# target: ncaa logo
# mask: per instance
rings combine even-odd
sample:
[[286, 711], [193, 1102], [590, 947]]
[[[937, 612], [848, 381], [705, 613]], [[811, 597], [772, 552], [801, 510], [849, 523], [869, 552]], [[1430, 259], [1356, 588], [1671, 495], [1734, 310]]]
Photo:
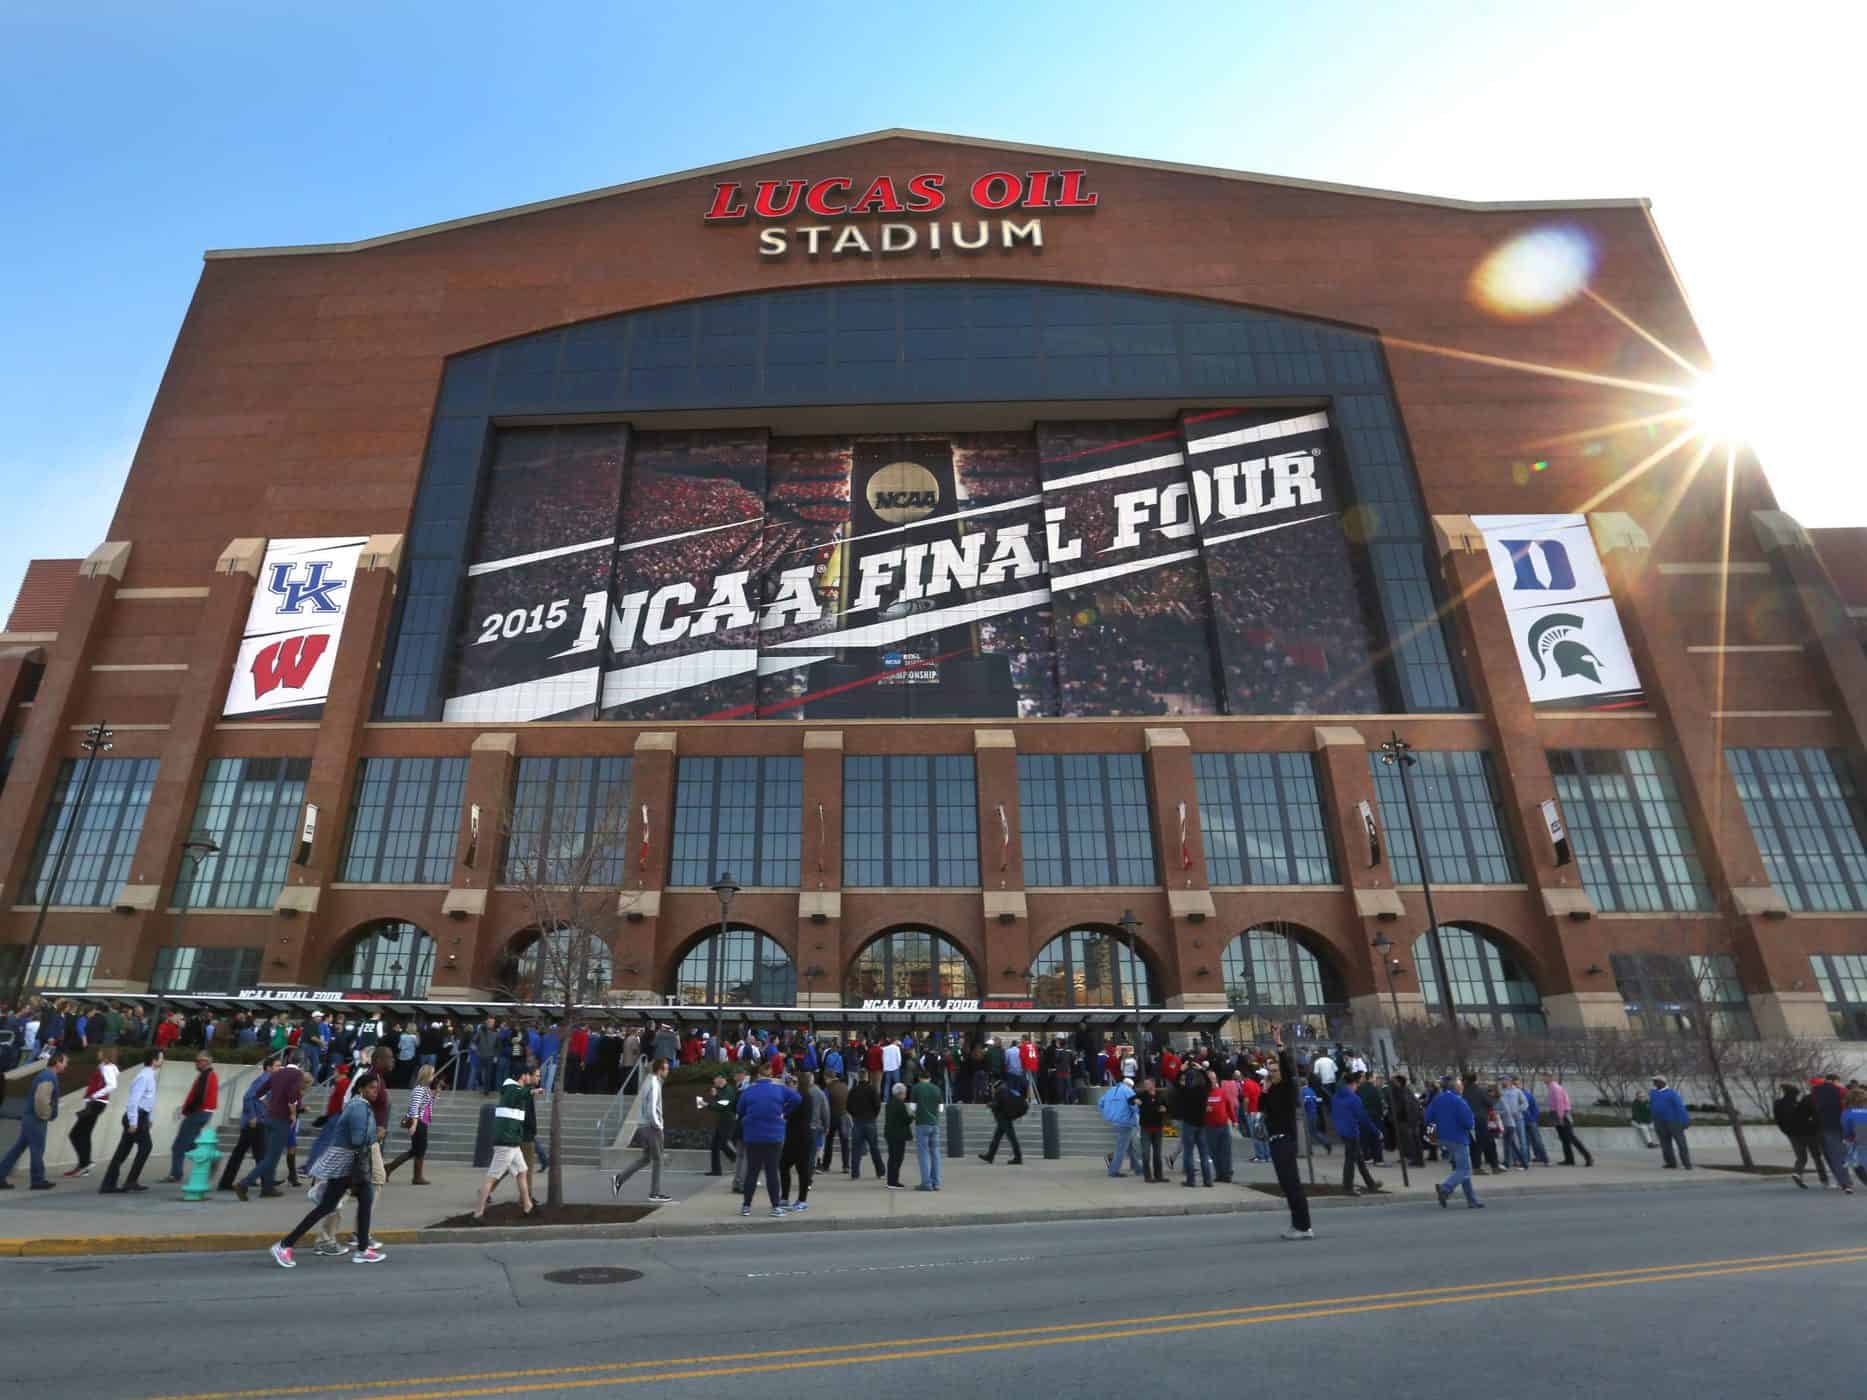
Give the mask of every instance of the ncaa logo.
[[281, 599], [275, 611], [282, 615], [299, 615], [308, 607], [313, 613], [338, 614], [343, 609], [331, 596], [348, 585], [343, 579], [329, 579], [325, 576], [334, 565], [328, 560], [308, 561], [304, 566], [305, 577], [301, 580], [296, 577], [299, 566], [289, 563], [271, 564], [267, 590]]
[[870, 476], [865, 493], [870, 508], [881, 519], [891, 524], [906, 524], [925, 518], [937, 508], [940, 502], [939, 480], [926, 467], [911, 461], [898, 461], [879, 468]]

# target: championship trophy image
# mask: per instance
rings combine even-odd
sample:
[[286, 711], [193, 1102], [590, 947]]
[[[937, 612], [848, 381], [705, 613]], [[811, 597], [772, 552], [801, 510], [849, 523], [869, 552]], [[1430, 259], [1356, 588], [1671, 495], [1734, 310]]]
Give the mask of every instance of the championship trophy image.
[[973, 589], [930, 592], [931, 552], [935, 543], [963, 539], [953, 448], [950, 438], [859, 438], [853, 443], [849, 530], [840, 552], [842, 632], [848, 639], [833, 658], [810, 667], [808, 713], [811, 718], [916, 717], [1015, 717], [1018, 703], [1008, 656], [981, 653], [977, 624], [966, 616]]

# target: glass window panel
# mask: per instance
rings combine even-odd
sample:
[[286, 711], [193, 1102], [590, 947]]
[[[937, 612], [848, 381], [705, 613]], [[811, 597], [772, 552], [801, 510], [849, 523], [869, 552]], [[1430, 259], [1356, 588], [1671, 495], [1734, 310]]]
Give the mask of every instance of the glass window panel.
[[1548, 755], [1562, 811], [1583, 883], [1597, 909], [1607, 912], [1679, 912], [1709, 910], [1714, 906], [1667, 756], [1656, 750], [1558, 750]]
[[976, 769], [971, 755], [934, 756], [855, 756], [844, 759], [844, 884], [848, 886], [978, 886]]
[[1827, 1003], [1835, 1033], [1840, 1038], [1851, 1040], [1867, 1040], [1867, 954], [1811, 955], [1810, 962], [1816, 981]]
[[955, 941], [933, 929], [902, 929], [887, 933], [866, 945], [851, 965], [845, 993], [851, 1003], [859, 1006], [864, 999], [940, 998], [971, 999], [979, 997], [978, 981], [969, 959]]
[[1159, 1003], [1151, 967], [1123, 937], [1096, 929], [1072, 929], [1048, 942], [1033, 959], [1028, 976], [1029, 993], [1037, 1007], [1112, 1007], [1137, 1005], [1137, 989], [1141, 1006]]
[[678, 760], [675, 820], [669, 883], [676, 886], [707, 886], [725, 872], [742, 885], [796, 886], [800, 877], [802, 830], [802, 760], [798, 756], [720, 758], [697, 757]]
[[1769, 877], [1794, 911], [1855, 911], [1867, 909], [1867, 852], [1861, 832], [1866, 829], [1860, 797], [1843, 754], [1817, 748], [1741, 749], [1726, 749], [1726, 759]]
[[1611, 966], [1631, 1027], [1647, 1035], [1683, 1035], [1693, 1033], [1698, 1016], [1706, 1016], [1714, 1033], [1727, 1038], [1756, 1039], [1757, 1029], [1732, 956], [1728, 955], [1689, 955], [1623, 952], [1611, 955]]
[[176, 904], [190, 908], [271, 908], [282, 890], [297, 843], [310, 759], [218, 759], [208, 760], [188, 837], [210, 839], [220, 850], [198, 861], [184, 851], [175, 890]]
[[632, 758], [609, 756], [598, 758], [520, 758], [517, 769], [514, 800], [502, 877], [504, 882], [555, 885], [621, 886], [627, 867]]
[[[1516, 884], [1521, 877], [1506, 830], [1501, 794], [1495, 779], [1489, 754], [1481, 751], [1413, 752], [1417, 762], [1409, 769], [1406, 781], [1428, 855], [1428, 873], [1435, 884]], [[1378, 752], [1368, 755], [1381, 810], [1390, 866], [1397, 884], [1419, 884], [1420, 868], [1400, 773]]]
[[1021, 828], [1026, 885], [1151, 885], [1157, 881], [1150, 813], [1141, 756], [1129, 754], [1018, 755]]
[[1331, 884], [1336, 878], [1313, 758], [1306, 753], [1195, 754], [1196, 793], [1210, 884], [1219, 885]]
[[[369, 758], [361, 762], [352, 801], [345, 853], [340, 868], [340, 879], [347, 882], [429, 884], [451, 883], [457, 835], [461, 825], [468, 761], [464, 758]], [[485, 860], [494, 839], [491, 827], [481, 832], [485, 850], [475, 856]]]
[[21, 902], [37, 904], [45, 898], [62, 845], [65, 857], [49, 902], [62, 906], [108, 907], [126, 882], [158, 767], [154, 758], [88, 758], [62, 760], [45, 816], [39, 830]]
[[700, 939], [678, 963], [670, 992], [682, 1005], [789, 1006], [796, 1004], [797, 969], [789, 954], [775, 940], [755, 929], [731, 924], [723, 933], [715, 932]]
[[348, 941], [332, 961], [323, 985], [330, 990], [379, 993], [404, 998], [425, 998], [429, 993], [435, 961], [435, 943], [431, 936], [417, 926], [404, 921], [383, 920], [363, 927]]
[[[1481, 932], [1458, 925], [1441, 925], [1437, 931], [1460, 1023], [1475, 1030], [1512, 1030], [1542, 1032], [1547, 1026], [1536, 985], [1502, 946]], [[1413, 968], [1426, 1004], [1434, 1008], [1443, 1004], [1432, 956], [1430, 934], [1421, 934], [1411, 949]]]

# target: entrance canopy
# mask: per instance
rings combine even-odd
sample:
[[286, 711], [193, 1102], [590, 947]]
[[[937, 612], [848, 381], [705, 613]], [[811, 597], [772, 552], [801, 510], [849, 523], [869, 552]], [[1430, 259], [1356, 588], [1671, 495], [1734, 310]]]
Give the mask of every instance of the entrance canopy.
[[[936, 1028], [1009, 1027], [1020, 1031], [1062, 1033], [1078, 1030], [1131, 1031], [1138, 1022], [1148, 1030], [1216, 1032], [1234, 1013], [1229, 1009], [1197, 1010], [1163, 1007], [1121, 1008], [1002, 1008], [971, 1006], [948, 1009], [921, 1003], [908, 1008], [771, 1006], [765, 1007], [625, 1004], [577, 1004], [570, 1019], [586, 1023], [636, 1024], [649, 1019], [679, 1027], [709, 1028], [718, 1020], [764, 1027]], [[558, 1020], [564, 1011], [561, 1004], [501, 1001], [413, 1000], [304, 989], [256, 989], [228, 995], [164, 995], [163, 1005], [183, 1010], [324, 1012], [328, 1016], [382, 1016], [478, 1019], [488, 1015], [525, 1020]], [[155, 1004], [151, 994], [90, 994], [60, 996], [85, 1005]]]

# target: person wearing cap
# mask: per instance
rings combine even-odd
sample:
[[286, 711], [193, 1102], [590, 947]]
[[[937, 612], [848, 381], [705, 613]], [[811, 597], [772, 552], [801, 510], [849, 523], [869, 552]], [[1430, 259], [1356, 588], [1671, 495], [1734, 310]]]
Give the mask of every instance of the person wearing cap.
[[1424, 1117], [1426, 1123], [1435, 1130], [1441, 1150], [1452, 1165], [1452, 1173], [1435, 1187], [1436, 1197], [1442, 1208], [1446, 1208], [1454, 1191], [1463, 1188], [1468, 1209], [1484, 1208], [1485, 1203], [1477, 1198], [1472, 1183], [1471, 1141], [1476, 1122], [1473, 1110], [1461, 1091], [1462, 1085], [1457, 1076], [1447, 1075], [1440, 1082], [1441, 1091], [1426, 1106]]
[[1681, 1164], [1687, 1170], [1693, 1170], [1685, 1133], [1691, 1121], [1685, 1105], [1677, 1090], [1670, 1087], [1664, 1076], [1656, 1075], [1647, 1100], [1663, 1157], [1663, 1167], [1670, 1170]]

